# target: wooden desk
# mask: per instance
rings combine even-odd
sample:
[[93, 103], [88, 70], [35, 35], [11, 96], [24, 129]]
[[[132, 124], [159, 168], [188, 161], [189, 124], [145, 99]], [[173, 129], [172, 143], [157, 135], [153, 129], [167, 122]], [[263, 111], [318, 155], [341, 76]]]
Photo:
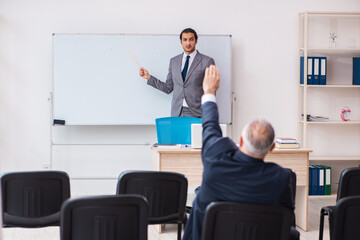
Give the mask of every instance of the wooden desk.
[[[306, 231], [308, 230], [308, 180], [309, 158], [309, 154], [313, 150], [301, 149], [276, 149], [266, 156], [265, 161], [275, 162], [283, 167], [293, 169], [297, 175], [296, 206], [295, 212], [296, 216], [296, 224], [301, 228]], [[201, 159], [201, 149], [192, 149], [188, 147], [177, 148], [153, 147], [153, 169], [160, 171], [168, 171], [182, 173], [187, 177], [189, 186], [201, 186], [203, 167]]]

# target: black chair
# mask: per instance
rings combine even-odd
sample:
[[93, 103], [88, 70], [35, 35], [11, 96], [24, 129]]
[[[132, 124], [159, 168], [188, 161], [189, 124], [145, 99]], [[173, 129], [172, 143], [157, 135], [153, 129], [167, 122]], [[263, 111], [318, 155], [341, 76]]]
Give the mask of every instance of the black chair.
[[[296, 174], [292, 169], [288, 169], [290, 172], [290, 181], [289, 185], [290, 183], [292, 193], [291, 193], [293, 198], [294, 204], [295, 206], [296, 192], [296, 183], [297, 179]], [[295, 214], [292, 214], [292, 226], [295, 227], [296, 227], [296, 223]]]
[[341, 199], [337, 202], [335, 207], [333, 231], [331, 234], [331, 239], [336, 240], [349, 240], [360, 239], [360, 196], [353, 196], [347, 197]]
[[227, 202], [215, 202], [208, 205], [206, 209], [203, 227], [202, 230], [202, 240], [222, 240], [226, 239], [257, 240], [289, 240], [292, 214], [291, 210], [285, 207], [278, 206], [264, 205], [246, 204]]
[[149, 224], [157, 224], [174, 223], [178, 224], [178, 239], [181, 239], [182, 224], [186, 224], [187, 219], [185, 211], [185, 207], [187, 198], [187, 192], [188, 182], [185, 176], [179, 173], [151, 171], [125, 171], [119, 175], [116, 193], [119, 194], [139, 194], [145, 196], [149, 204]]
[[56, 171], [33, 171], [31, 172], [20, 172], [4, 173], [1, 177], [3, 216], [3, 223], [4, 227], [20, 227], [31, 228], [51, 226], [60, 226], [60, 210], [63, 202], [70, 197], [70, 188], [69, 177], [66, 172]]
[[75, 199], [70, 199], [65, 201], [61, 209], [61, 223], [60, 230], [61, 240], [147, 240], [148, 210], [148, 205], [146, 200], [143, 196], [137, 195], [121, 195], [117, 196], [113, 195], [111, 196], [103, 196], [87, 197]]
[[[360, 195], [360, 170], [359, 166], [354, 168], [349, 168], [342, 171], [339, 182], [336, 202], [345, 197], [352, 196]], [[333, 230], [333, 216], [335, 212], [336, 211], [335, 206], [326, 206], [321, 208], [320, 217], [319, 235], [319, 239], [322, 240], [323, 238], [324, 218], [327, 214], [328, 217], [329, 223], [329, 229], [330, 237], [331, 239], [331, 233]]]
[[[296, 193], [296, 179], [297, 181], [296, 173], [291, 169], [287, 168], [287, 169], [290, 173], [290, 181], [289, 183], [291, 187], [291, 192], [293, 199], [295, 205]], [[186, 206], [186, 213], [190, 214], [192, 209], [192, 207], [190, 206]], [[293, 214], [292, 221], [292, 226], [296, 227], [295, 214]], [[195, 194], [197, 194], [200, 190], [200, 186], [195, 189]]]

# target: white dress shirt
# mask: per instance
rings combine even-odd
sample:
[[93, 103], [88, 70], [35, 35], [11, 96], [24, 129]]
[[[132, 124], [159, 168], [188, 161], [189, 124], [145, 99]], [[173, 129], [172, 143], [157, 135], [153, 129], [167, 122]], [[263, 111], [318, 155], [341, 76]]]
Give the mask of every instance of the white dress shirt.
[[207, 102], [215, 102], [216, 104], [216, 99], [215, 95], [211, 94], [204, 94], [201, 99], [201, 103], [203, 104]]
[[[189, 71], [191, 65], [197, 53], [197, 50], [194, 51], [194, 52], [189, 55], [190, 56], [189, 61], [188, 67], [187, 71]], [[183, 69], [185, 64], [186, 58], [188, 55], [184, 53], [183, 55], [181, 69], [181, 73]], [[183, 103], [183, 107], [188, 107], [187, 103], [186, 102], [184, 98]]]

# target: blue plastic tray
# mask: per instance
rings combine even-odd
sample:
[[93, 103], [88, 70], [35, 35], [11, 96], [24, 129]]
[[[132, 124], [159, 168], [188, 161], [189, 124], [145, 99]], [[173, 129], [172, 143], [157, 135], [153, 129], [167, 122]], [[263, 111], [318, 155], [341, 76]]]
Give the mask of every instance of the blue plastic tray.
[[156, 125], [158, 144], [191, 144], [191, 124], [195, 123], [199, 124], [203, 123], [201, 118], [181, 117], [167, 117], [161, 118], [156, 119]]

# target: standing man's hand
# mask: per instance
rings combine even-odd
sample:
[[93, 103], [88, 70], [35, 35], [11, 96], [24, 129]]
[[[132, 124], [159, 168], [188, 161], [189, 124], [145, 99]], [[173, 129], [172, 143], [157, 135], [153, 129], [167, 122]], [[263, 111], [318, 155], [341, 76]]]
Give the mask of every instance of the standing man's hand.
[[150, 79], [150, 75], [148, 71], [142, 67], [141, 66], [139, 73], [140, 77], [141, 77], [148, 80]]
[[219, 69], [214, 65], [210, 65], [212, 66], [206, 68], [203, 82], [203, 86], [204, 94], [211, 94], [215, 95], [216, 92], [219, 87], [220, 77]]

